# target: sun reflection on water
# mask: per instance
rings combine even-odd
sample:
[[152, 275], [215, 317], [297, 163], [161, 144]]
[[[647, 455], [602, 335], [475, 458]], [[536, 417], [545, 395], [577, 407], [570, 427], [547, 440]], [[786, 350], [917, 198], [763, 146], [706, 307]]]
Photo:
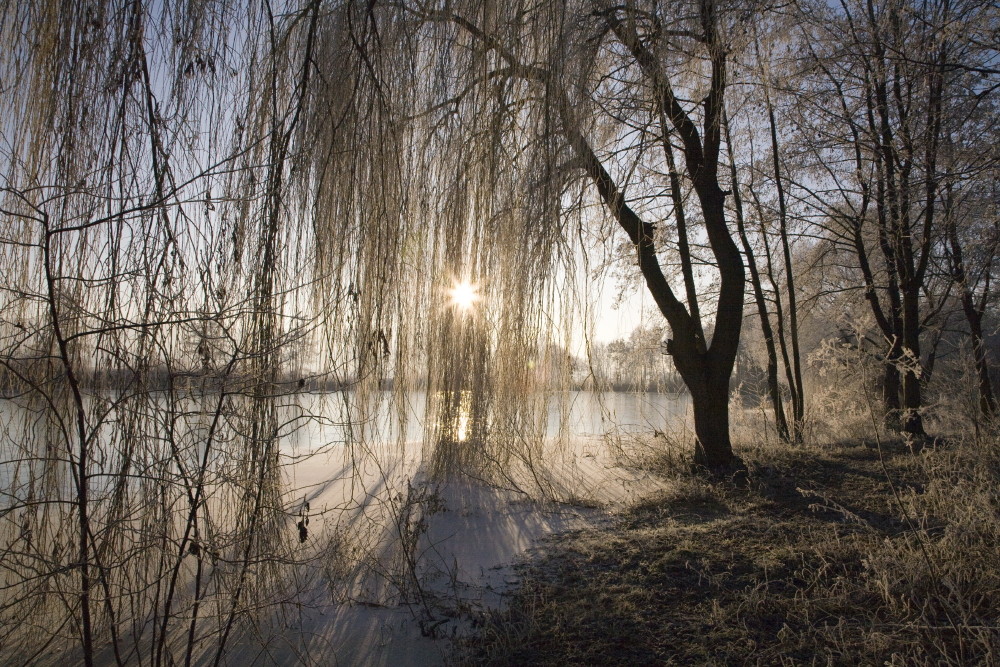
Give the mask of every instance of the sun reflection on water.
[[457, 393], [447, 392], [442, 393], [443, 404], [439, 419], [440, 436], [442, 440], [459, 443], [465, 443], [472, 438], [476, 426], [473, 421], [472, 398], [472, 392], [465, 390]]
[[459, 442], [464, 442], [468, 439], [470, 434], [471, 418], [470, 410], [465, 406], [459, 406], [459, 413], [457, 416], [457, 427], [455, 430], [456, 440]]

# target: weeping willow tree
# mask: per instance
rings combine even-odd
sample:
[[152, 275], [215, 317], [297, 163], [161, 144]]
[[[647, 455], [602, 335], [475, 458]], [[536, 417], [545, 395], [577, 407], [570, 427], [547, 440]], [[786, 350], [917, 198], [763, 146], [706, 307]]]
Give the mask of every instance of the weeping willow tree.
[[[288, 65], [272, 47], [282, 31], [263, 6], [243, 11], [219, 2], [146, 7], [141, 3], [6, 3], [0, 28], [4, 87], [2, 204], [4, 409], [3, 466], [2, 639], [7, 655], [30, 663], [75, 637], [84, 663], [149, 661], [156, 664], [223, 659], [228, 641], [261, 602], [284, 595], [279, 564], [304, 557], [289, 538], [278, 439], [283, 427], [277, 403], [283, 354], [315, 325], [296, 315], [303, 278], [290, 270], [311, 248], [288, 230], [284, 173], [289, 169], [288, 134], [298, 121], [285, 113]], [[280, 38], [303, 42], [303, 57], [308, 57], [310, 30]]]
[[[346, 387], [345, 473], [384, 491], [386, 513], [404, 482], [388, 470], [390, 461], [406, 456], [406, 406], [411, 388], [427, 391], [425, 455], [432, 476], [463, 472], [493, 479], [536, 464], [546, 426], [544, 397], [531, 362], [551, 339], [567, 343], [575, 303], [555, 290], [554, 266], [572, 273], [573, 251], [561, 228], [532, 223], [553, 219], [560, 194], [549, 181], [536, 182], [537, 198], [523, 200], [515, 163], [543, 166], [538, 152], [479, 161], [513, 129], [481, 118], [457, 123], [416, 109], [451, 84], [409, 23], [377, 25], [364, 7], [322, 3], [7, 3], [1, 24], [3, 103], [1, 360], [4, 397], [1, 460], [0, 642], [6, 655], [25, 662], [69, 650], [85, 662], [222, 663], [230, 647], [283, 627], [285, 608], [299, 609], [294, 568], [324, 555], [308, 541], [308, 502], [294, 499], [286, 480], [295, 458], [284, 443], [294, 430], [331, 418], [300, 405], [294, 393], [304, 386]], [[472, 314], [450, 305], [448, 291], [461, 280], [479, 285], [482, 302]], [[378, 423], [385, 382], [391, 381], [397, 427]], [[370, 497], [349, 497], [340, 510], [369, 513]], [[386, 42], [412, 46], [413, 59], [380, 48]], [[443, 159], [464, 152], [469, 161]]]
[[[295, 392], [306, 385], [345, 388], [348, 475], [375, 468], [378, 485], [391, 486], [386, 460], [409, 456], [406, 424], [413, 391], [425, 392], [421, 465], [437, 480], [457, 474], [551, 488], [542, 464], [551, 378], [538, 373], [546, 349], [569, 348], [588, 309], [585, 282], [592, 240], [620, 233], [673, 334], [667, 347], [693, 396], [697, 463], [716, 468], [734, 461], [728, 433], [728, 392], [742, 318], [743, 264], [727, 228], [718, 170], [726, 74], [726, 36], [746, 18], [715, 2], [610, 7], [599, 3], [161, 2], [7, 2], [0, 24], [0, 78], [4, 82], [0, 243], [2, 278], [0, 336], [3, 389], [0, 644], [26, 661], [75, 643], [85, 662], [222, 663], [234, 637], [261, 636], [262, 611], [296, 600], [288, 567], [319, 557], [306, 541], [305, 503], [293, 499], [286, 480], [286, 436], [307, 422], [327, 419], [300, 406]], [[456, 285], [475, 286], [479, 300], [469, 309], [452, 298]], [[394, 427], [378, 422], [388, 384]]]
[[[617, 224], [631, 244], [633, 261], [673, 334], [666, 346], [692, 395], [696, 436], [695, 463], [714, 468], [734, 463], [728, 419], [729, 383], [739, 342], [744, 292], [744, 262], [728, 228], [719, 169], [728, 54], [749, 19], [742, 9], [711, 1], [662, 7], [655, 2], [608, 6], [602, 3], [396, 3], [369, 6], [365, 18], [378, 38], [378, 56], [394, 62], [389, 70], [373, 74], [385, 87], [385, 99], [415, 117], [402, 128], [412, 142], [446, 134], [452, 138], [446, 150], [420, 143], [422, 154], [469, 180], [449, 186], [458, 194], [476, 182], [472, 210], [504, 210], [506, 228], [516, 234], [513, 256], [530, 258], [529, 265], [510, 266], [532, 291], [552, 277], [545, 251], [565, 238], [567, 213], [585, 211], [588, 225]], [[417, 169], [415, 184], [436, 192], [432, 168]], [[471, 231], [478, 239], [495, 233], [458, 224], [449, 231], [460, 240]], [[519, 295], [518, 308], [530, 313], [531, 291]], [[449, 225], [469, 217], [446, 209], [444, 219]], [[386, 30], [405, 30], [405, 36], [385, 39]], [[603, 203], [604, 217], [592, 210], [595, 200]], [[706, 336], [706, 318], [715, 327], [712, 337]], [[669, 266], [679, 266], [679, 282]], [[482, 182], [470, 168], [486, 177]]]

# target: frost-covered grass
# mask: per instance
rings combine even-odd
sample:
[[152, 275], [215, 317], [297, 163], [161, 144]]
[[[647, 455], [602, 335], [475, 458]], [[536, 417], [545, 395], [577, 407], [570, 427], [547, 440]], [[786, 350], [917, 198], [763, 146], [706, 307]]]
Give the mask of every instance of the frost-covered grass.
[[522, 586], [505, 612], [494, 614], [477, 640], [467, 645], [462, 660], [477, 664], [519, 665], [526, 664], [997, 664], [1000, 653], [1000, 438], [982, 436], [936, 441], [915, 454], [900, 441], [844, 440], [796, 447], [744, 442], [741, 451], [748, 465], [747, 480], [713, 482], [691, 475], [672, 463], [660, 471], [672, 480], [670, 488], [621, 512], [614, 524], [553, 538], [540, 557], [522, 566]]

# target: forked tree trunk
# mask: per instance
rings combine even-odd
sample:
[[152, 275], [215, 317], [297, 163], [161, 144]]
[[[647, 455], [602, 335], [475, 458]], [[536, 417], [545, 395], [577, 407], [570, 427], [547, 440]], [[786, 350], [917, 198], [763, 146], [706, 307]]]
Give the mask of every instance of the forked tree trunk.
[[[639, 264], [649, 290], [668, 322], [674, 337], [666, 346], [691, 393], [695, 417], [695, 464], [713, 468], [725, 467], [739, 461], [732, 451], [728, 416], [729, 382], [735, 362], [742, 327], [745, 281], [743, 258], [728, 228], [724, 206], [726, 194], [719, 185], [719, 162], [726, 81], [726, 48], [719, 33], [715, 3], [709, 0], [700, 5], [701, 41], [706, 45], [712, 66], [709, 91], [703, 103], [704, 114], [702, 130], [684, 110], [663, 67], [662, 62], [639, 37], [633, 24], [620, 20], [616, 14], [609, 15], [609, 27], [633, 56], [654, 91], [657, 105], [681, 140], [687, 172], [701, 208], [706, 235], [719, 273], [719, 292], [714, 332], [710, 346], [705, 339], [700, 319], [694, 316], [676, 299], [663, 275], [656, 253], [652, 225], [644, 223], [629, 209], [629, 215], [616, 217], [636, 245]], [[621, 196], [616, 192], [613, 198], [603, 197], [609, 205]], [[625, 209], [624, 202], [614, 202], [612, 208]]]
[[577, 127], [570, 111], [570, 105], [564, 101], [560, 106], [565, 134], [594, 182], [599, 194], [634, 245], [639, 266], [648, 290], [670, 326], [673, 337], [667, 344], [667, 350], [673, 357], [678, 371], [691, 393], [695, 419], [695, 464], [713, 469], [726, 467], [738, 461], [732, 449], [728, 416], [729, 382], [735, 362], [741, 332], [745, 279], [742, 257], [726, 226], [724, 211], [725, 195], [715, 180], [704, 179], [694, 183], [711, 243], [716, 255], [721, 279], [715, 332], [710, 347], [706, 344], [700, 324], [674, 295], [658, 261], [652, 224], [644, 221], [627, 204], [623, 195]]
[[[635, 248], [637, 263], [650, 293], [669, 325], [674, 338], [667, 345], [681, 376], [691, 392], [694, 406], [696, 435], [695, 464], [713, 468], [725, 467], [737, 461], [730, 444], [728, 415], [729, 381], [735, 362], [741, 331], [745, 281], [743, 258], [728, 228], [724, 206], [726, 193], [720, 187], [718, 173], [726, 76], [726, 48], [718, 32], [715, 1], [707, 0], [700, 5], [701, 31], [696, 40], [706, 46], [711, 62], [710, 90], [702, 105], [704, 112], [701, 125], [685, 110], [670, 81], [661, 58], [641, 39], [629, 12], [618, 6], [598, 12], [605, 17], [608, 27], [630, 53], [650, 85], [657, 114], [666, 125], [661, 136], [673, 132], [681, 140], [687, 176], [696, 193], [710, 247], [719, 273], [719, 292], [714, 335], [710, 346], [706, 343], [696, 297], [686, 307], [673, 292], [660, 264], [654, 225], [639, 216], [591, 146], [576, 115], [576, 106], [558, 80], [547, 69], [522, 63], [498, 41], [464, 17], [448, 14], [449, 19], [496, 51], [509, 64], [512, 75], [541, 83], [559, 115], [562, 132], [577, 158], [579, 166], [593, 182], [600, 197]], [[688, 294], [693, 294], [697, 287], [690, 272], [686, 272]]]

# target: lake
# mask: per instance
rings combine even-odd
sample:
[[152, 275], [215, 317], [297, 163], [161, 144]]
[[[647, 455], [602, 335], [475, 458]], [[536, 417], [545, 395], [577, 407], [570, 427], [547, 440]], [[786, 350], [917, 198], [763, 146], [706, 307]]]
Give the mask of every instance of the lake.
[[[205, 453], [205, 442], [213, 442], [209, 466], [223, 468], [245, 457], [241, 440], [253, 424], [246, 413], [247, 398], [233, 397], [220, 413], [219, 424], [212, 425], [219, 399], [215, 396], [181, 400], [168, 406], [164, 395], [139, 401], [134, 415], [127, 409], [107, 411], [91, 445], [91, 487], [98, 491], [113, 478], [125, 455], [130, 456], [132, 475], [161, 474], [168, 458], [196, 469]], [[391, 392], [379, 392], [370, 403], [367, 414], [360, 414], [353, 404], [353, 392], [299, 393], [278, 398], [279, 451], [288, 457], [285, 462], [298, 469], [314, 454], [335, 455], [351, 443], [365, 442], [368, 458], [384, 459], [401, 456], [396, 446], [402, 443], [406, 448], [405, 458], [418, 458], [424, 438], [424, 417], [428, 395], [421, 391], [408, 392], [401, 410], [391, 405]], [[72, 429], [71, 411], [62, 423], [43, 411], [31, 410], [12, 400], [0, 400], [0, 506], [9, 506], [38, 492], [35, 482], [44, 478], [49, 489], [59, 488], [64, 497], [73, 497], [72, 473], [66, 463], [68, 450], [75, 456], [79, 448]], [[682, 428], [690, 407], [689, 395], [575, 391], [549, 396], [544, 435], [545, 440], [586, 441]], [[460, 441], [471, 427], [468, 413], [462, 408], [455, 417], [455, 433]], [[314, 477], [298, 471], [292, 485]], [[91, 402], [90, 415], [102, 412]], [[492, 428], [501, 433], [504, 427], [493, 424]]]

